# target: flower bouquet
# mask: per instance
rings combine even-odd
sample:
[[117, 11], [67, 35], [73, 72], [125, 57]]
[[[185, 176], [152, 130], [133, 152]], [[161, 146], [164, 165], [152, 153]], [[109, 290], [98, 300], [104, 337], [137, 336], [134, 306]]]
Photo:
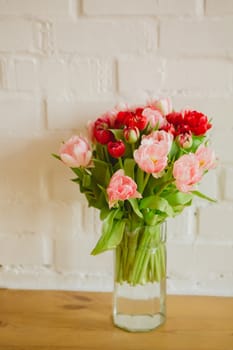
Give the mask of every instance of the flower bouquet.
[[126, 284], [131, 287], [157, 283], [165, 280], [166, 274], [166, 262], [165, 239], [163, 224], [168, 217], [174, 217], [182, 212], [184, 208], [192, 204], [192, 200], [196, 196], [212, 201], [212, 199], [199, 192], [195, 187], [206, 173], [216, 165], [215, 153], [208, 146], [207, 132], [212, 126], [206, 115], [193, 110], [184, 110], [177, 112], [173, 111], [170, 99], [165, 98], [158, 100], [152, 101], [144, 106], [120, 109], [116, 108], [106, 113], [88, 125], [88, 138], [81, 136], [72, 136], [68, 141], [61, 145], [58, 158], [72, 170], [76, 176], [72, 181], [78, 184], [81, 192], [85, 194], [89, 205], [100, 210], [100, 217], [103, 222], [101, 236], [91, 254], [95, 255], [111, 249], [115, 249], [115, 283], [120, 286]]

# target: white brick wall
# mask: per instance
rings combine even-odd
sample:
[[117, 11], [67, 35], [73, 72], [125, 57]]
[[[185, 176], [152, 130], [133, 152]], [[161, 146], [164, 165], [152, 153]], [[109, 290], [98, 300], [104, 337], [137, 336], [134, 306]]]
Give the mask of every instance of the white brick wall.
[[194, 54], [223, 54], [228, 52], [232, 52], [232, 38], [231, 34], [233, 30], [233, 22], [231, 17], [227, 18], [221, 19], [210, 19], [205, 18], [192, 20], [186, 19], [168, 19], [161, 21], [161, 48], [175, 50], [176, 52]]
[[200, 187], [203, 192], [218, 199], [218, 203], [213, 206], [197, 199], [194, 206], [175, 219], [168, 220], [168, 292], [221, 295], [233, 295], [233, 184], [233, 40], [233, 0], [39, 0], [0, 0], [0, 158], [1, 162], [0, 181], [0, 287], [112, 290], [112, 254], [108, 253], [93, 258], [89, 253], [99, 236], [101, 224], [97, 212], [89, 208], [75, 185], [69, 181], [73, 174], [49, 155], [58, 150], [60, 142], [79, 130], [84, 130], [87, 119], [93, 119], [120, 102], [141, 103], [153, 96], [172, 96], [176, 108], [192, 107], [203, 111], [213, 119], [213, 143], [219, 158], [219, 168], [205, 179]]

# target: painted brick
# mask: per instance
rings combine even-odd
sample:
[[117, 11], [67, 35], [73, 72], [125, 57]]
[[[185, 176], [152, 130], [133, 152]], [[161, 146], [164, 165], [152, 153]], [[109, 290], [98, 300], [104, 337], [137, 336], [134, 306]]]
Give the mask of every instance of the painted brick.
[[[208, 196], [212, 198], [217, 199], [218, 197], [218, 179], [217, 174], [218, 176], [216, 169], [213, 169], [203, 177], [199, 185], [198, 186], [198, 190]], [[208, 202], [205, 201], [207, 200], [200, 199], [198, 197], [198, 204], [199, 202], [201, 206], [205, 206]]]
[[0, 238], [0, 264], [8, 265], [48, 265], [52, 263], [52, 243], [50, 239], [46, 237], [14, 237], [10, 238]]
[[[232, 43], [231, 33], [233, 28], [231, 3], [226, 0], [219, 1], [187, 0], [127, 0], [123, 1], [103, 0], [30, 0], [0, 0], [0, 113], [2, 117], [0, 129], [0, 159], [3, 166], [0, 173], [0, 265], [0, 286], [16, 288], [48, 288], [94, 290], [112, 290], [112, 259], [111, 252], [94, 258], [89, 254], [100, 236], [102, 224], [97, 210], [88, 207], [84, 196], [79, 193], [78, 186], [68, 180], [74, 177], [72, 171], [50, 156], [58, 151], [61, 141], [67, 139], [73, 134], [84, 132], [87, 119], [95, 119], [117, 103], [144, 104], [148, 98], [160, 95], [174, 95], [174, 106], [179, 109], [189, 106], [202, 111], [213, 119], [213, 145], [219, 158], [220, 166], [203, 179], [199, 189], [212, 197], [218, 197], [219, 203], [214, 205], [198, 199], [178, 217], [168, 221], [168, 291], [173, 293], [212, 294], [232, 295], [232, 234], [231, 225], [233, 192], [232, 188], [233, 110], [232, 90], [233, 86]], [[83, 15], [77, 19], [80, 9]]]
[[55, 26], [56, 43], [58, 50], [68, 52], [77, 52], [87, 54], [98, 53], [98, 55], [105, 55], [111, 53], [111, 55], [120, 53], [127, 53], [143, 51], [149, 51], [157, 47], [157, 33], [156, 22], [152, 20], [142, 21], [144, 20], [111, 20], [89, 20], [83, 19], [75, 23], [67, 22], [57, 22]]
[[47, 199], [47, 184], [45, 184], [45, 180], [44, 173], [48, 166], [46, 160], [51, 164], [51, 156], [52, 148], [50, 144], [52, 138], [49, 134], [50, 142], [44, 137], [36, 137], [35, 135], [27, 136], [23, 135], [19, 136], [19, 131], [16, 130], [10, 134], [3, 131], [0, 141], [0, 162], [5, 165], [1, 170], [0, 175], [1, 199], [15, 202], [16, 201], [20, 201], [22, 202], [30, 200], [38, 201]]
[[70, 11], [70, 0], [39, 0], [41, 1], [33, 0], [22, 0], [18, 1], [12, 0], [0, 0], [0, 14], [7, 15], [27, 15], [42, 16], [47, 17], [53, 15], [60, 17], [61, 16], [69, 15]]
[[193, 248], [192, 244], [176, 243], [172, 242], [167, 245], [167, 249], [168, 269], [168, 276], [174, 276], [182, 279], [187, 278], [191, 278], [192, 276], [194, 264], [193, 255]]
[[41, 63], [39, 69], [39, 75], [40, 85], [43, 90], [48, 94], [53, 95], [60, 94], [64, 94], [66, 90], [67, 82], [67, 68], [65, 64], [64, 60], [60, 59], [61, 60], [49, 59], [44, 59]]
[[206, 295], [214, 295], [229, 296], [233, 294], [233, 277], [231, 273], [221, 273], [217, 274], [209, 274], [209, 276], [198, 276], [197, 287], [197, 293], [201, 295], [205, 294]]
[[35, 234], [43, 234], [47, 224], [44, 220], [44, 211], [43, 206], [41, 202], [32, 202], [32, 198], [31, 201], [6, 201], [0, 200], [0, 231], [1, 235], [5, 235], [28, 234], [32, 235]]
[[114, 0], [98, 0], [94, 2], [91, 0], [84, 0], [83, 5], [83, 10], [85, 14], [90, 15], [156, 15], [161, 14], [170, 15], [192, 14], [195, 10], [195, 0], [161, 0], [157, 1], [153, 0], [146, 0], [142, 2], [141, 0], [118, 0], [117, 2]]
[[196, 1], [194, 0], [158, 0], [158, 13], [164, 15], [175, 15], [179, 16], [184, 15], [194, 15], [196, 11]]
[[144, 90], [155, 91], [160, 88], [162, 76], [162, 60], [155, 58], [149, 58], [144, 58], [122, 59], [118, 61], [118, 68], [119, 90], [122, 92], [130, 92], [134, 93]]
[[206, 114], [209, 118], [213, 120], [213, 129], [222, 130], [233, 129], [233, 120], [232, 116], [233, 110], [233, 99], [228, 97], [229, 98], [219, 97], [202, 97], [184, 96], [186, 97], [180, 96], [175, 96], [172, 98], [174, 106], [176, 110], [180, 110], [186, 108], [194, 109], [201, 111]]
[[44, 213], [45, 226], [47, 231], [50, 235], [56, 239], [68, 239], [77, 237], [83, 230], [83, 204], [80, 200], [66, 201], [60, 201], [62, 200], [53, 201], [49, 200], [44, 206]]
[[233, 4], [232, 0], [220, 0], [222, 1], [216, 0], [206, 0], [205, 5], [205, 11], [206, 15], [221, 16], [228, 15], [232, 15], [233, 13]]
[[13, 130], [22, 131], [37, 130], [41, 128], [41, 122], [42, 124], [40, 113], [40, 101], [36, 98], [32, 97], [28, 97], [22, 96], [23, 97], [16, 96], [9, 94], [2, 94], [0, 97], [0, 112], [4, 117], [4, 123], [0, 123], [0, 130]]
[[60, 162], [59, 164], [55, 164], [55, 162], [59, 163], [54, 158], [54, 161], [52, 160], [54, 164], [54, 169], [48, 172], [48, 176], [49, 192], [50, 198], [54, 200], [70, 201], [71, 200], [82, 200], [82, 196], [79, 191], [78, 185], [72, 182], [71, 179], [75, 178], [75, 174], [72, 173], [70, 169], [66, 167]]
[[231, 86], [232, 72], [232, 66], [229, 62], [214, 60], [187, 59], [185, 60], [169, 60], [165, 68], [164, 87], [167, 89], [190, 89], [193, 91], [208, 91], [221, 93], [230, 91]]
[[104, 93], [105, 98], [113, 92], [113, 66], [112, 62], [107, 60], [89, 59], [75, 59], [72, 63], [69, 68], [69, 85], [72, 91], [80, 98], [86, 98], [86, 96], [95, 96], [102, 95], [102, 97]]
[[85, 102], [81, 100], [76, 99], [54, 98], [50, 97], [52, 98], [48, 98], [47, 105], [47, 111], [48, 125], [49, 129], [59, 129], [63, 130], [72, 129], [78, 129], [79, 131], [86, 128], [87, 121], [92, 119], [93, 120], [95, 119], [106, 111], [113, 108], [115, 104], [114, 101], [101, 101], [97, 102], [91, 100], [90, 102]]
[[111, 61], [105, 60], [79, 58], [72, 60], [71, 65], [62, 60], [47, 59], [42, 62], [40, 69], [40, 83], [42, 88], [48, 95], [52, 97], [57, 94], [60, 96], [67, 96], [67, 92], [76, 96], [80, 99], [90, 99], [91, 97], [97, 99], [99, 96], [107, 98], [112, 97], [114, 88], [113, 75], [113, 65]]
[[37, 76], [36, 67], [36, 62], [32, 60], [15, 60], [14, 65], [14, 69], [15, 75], [14, 77], [15, 89], [25, 91], [34, 90], [38, 88]]
[[183, 212], [178, 216], [174, 218], [171, 218], [167, 220], [167, 240], [172, 244], [174, 241], [181, 240], [185, 242], [191, 242], [193, 241], [196, 229], [195, 224], [195, 211], [194, 207], [189, 207], [191, 208], [185, 208]]
[[224, 191], [224, 199], [228, 200], [233, 201], [233, 171], [233, 167], [227, 167], [225, 170], [225, 174]]
[[168, 49], [176, 52], [201, 53], [213, 53], [233, 51], [233, 43], [231, 34], [233, 30], [233, 22], [231, 18], [228, 19], [204, 20], [195, 21], [191, 20], [165, 20], [161, 22], [160, 33], [160, 47], [163, 49]]
[[233, 220], [232, 221], [233, 213], [233, 206], [229, 206], [225, 204], [219, 204], [209, 205], [208, 207], [202, 208], [198, 210], [198, 232], [201, 237], [206, 237], [210, 239], [216, 239], [220, 241], [228, 240], [232, 240], [232, 231], [227, 229], [227, 227], [231, 227]]
[[167, 290], [168, 294], [176, 294], [185, 295], [192, 294], [190, 295], [196, 294], [196, 286], [195, 281], [189, 278], [183, 278], [177, 277], [174, 275], [170, 275], [172, 276], [168, 276], [167, 281]]
[[3, 64], [0, 59], [0, 88], [3, 87], [4, 83], [3, 84], [4, 79]]
[[211, 275], [230, 273], [232, 273], [233, 259], [233, 245], [228, 243], [229, 244], [222, 244], [206, 241], [208, 242], [204, 242], [200, 241], [194, 246], [195, 262], [195, 274], [197, 279], [205, 277], [211, 279]]
[[158, 10], [156, 1], [152, 0], [147, 0], [143, 1], [137, 0], [118, 0], [117, 2], [113, 0], [98, 0], [94, 2], [91, 0], [83, 0], [83, 10], [85, 14], [90, 15], [135, 15], [156, 14]]
[[233, 156], [232, 152], [233, 146], [233, 130], [220, 131], [216, 129], [211, 133], [213, 134], [212, 143], [213, 147], [215, 150], [217, 155], [220, 160], [221, 164], [223, 162], [229, 162], [233, 163]]
[[60, 271], [73, 271], [82, 271], [83, 274], [90, 271], [93, 273], [103, 273], [112, 272], [112, 257], [110, 252], [97, 256], [91, 256], [90, 253], [94, 247], [96, 243], [96, 239], [90, 234], [87, 238], [81, 237], [76, 239], [56, 240], [55, 245], [55, 268]]
[[11, 163], [16, 156], [11, 156], [10, 160], [6, 160], [6, 157], [0, 157], [1, 161], [4, 162], [4, 169], [1, 170], [0, 177], [0, 187], [1, 199], [8, 200], [23, 200], [33, 198], [38, 200], [43, 196], [42, 192], [41, 183], [41, 177], [39, 172], [33, 169], [32, 170], [32, 165], [24, 168], [17, 168], [17, 171], [15, 171], [16, 167], [16, 161], [13, 167], [12, 163]]
[[33, 44], [33, 29], [32, 25], [30, 21], [26, 21], [19, 19], [15, 19], [13, 20], [1, 20], [0, 25], [0, 51], [17, 51], [32, 50], [34, 45]]

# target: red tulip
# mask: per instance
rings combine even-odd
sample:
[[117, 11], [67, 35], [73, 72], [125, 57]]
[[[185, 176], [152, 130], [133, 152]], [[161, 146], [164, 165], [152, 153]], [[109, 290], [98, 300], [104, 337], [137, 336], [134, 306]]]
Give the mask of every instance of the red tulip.
[[109, 142], [107, 146], [109, 154], [114, 158], [119, 158], [124, 155], [125, 151], [125, 144], [120, 140], [121, 141]]

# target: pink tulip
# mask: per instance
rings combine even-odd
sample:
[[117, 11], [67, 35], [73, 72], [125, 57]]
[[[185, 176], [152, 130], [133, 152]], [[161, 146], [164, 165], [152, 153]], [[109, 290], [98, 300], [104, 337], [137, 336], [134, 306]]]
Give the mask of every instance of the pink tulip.
[[164, 151], [164, 155], [167, 155], [169, 152], [171, 148], [173, 139], [173, 135], [170, 133], [163, 130], [158, 130], [160, 131], [154, 131], [150, 134], [142, 137], [142, 141], [141, 144], [144, 145], [150, 145], [155, 144]]
[[151, 173], [154, 177], [159, 177], [161, 172], [164, 170], [167, 165], [167, 161], [166, 150], [165, 151], [157, 145], [156, 144], [148, 145], [150, 144], [146, 145], [141, 145], [138, 150], [137, 149], [134, 153], [134, 158], [136, 162], [141, 169], [147, 173]]
[[166, 120], [163, 116], [161, 112], [159, 110], [153, 109], [149, 107], [148, 107], [143, 110], [142, 115], [146, 117], [152, 128], [156, 128], [154, 127], [160, 128], [166, 124]]
[[109, 201], [109, 206], [110, 208], [114, 206], [119, 200], [123, 201], [128, 199], [135, 198], [142, 198], [141, 194], [137, 191], [137, 185], [129, 176], [125, 176], [123, 170], [121, 169], [116, 172], [112, 177], [110, 181], [109, 185], [107, 189], [107, 193]]
[[148, 135], [149, 136], [144, 136], [141, 143], [140, 147], [134, 152], [134, 158], [139, 167], [147, 173], [151, 173], [155, 178], [159, 177], [167, 165], [167, 160], [168, 160], [167, 156], [170, 150], [172, 143], [173, 137], [171, 134], [164, 131], [155, 131]]
[[205, 145], [200, 145], [195, 154], [199, 162], [199, 164], [200, 168], [204, 171], [212, 169], [216, 167], [216, 159], [214, 151], [209, 148], [204, 146]]
[[172, 108], [172, 103], [170, 98], [161, 98], [161, 99], [153, 101], [152, 100], [150, 104], [149, 102], [149, 106], [161, 112], [163, 116], [165, 116], [170, 113], [171, 113], [173, 109]]
[[176, 186], [180, 192], [188, 192], [192, 190], [194, 185], [200, 181], [202, 177], [203, 171], [200, 169], [199, 162], [195, 154], [188, 154], [182, 156], [176, 161], [175, 161], [173, 169], [173, 175], [175, 179]]
[[86, 167], [90, 164], [92, 156], [92, 154], [90, 146], [86, 138], [79, 136], [72, 136], [67, 142], [61, 145], [59, 152], [61, 158], [63, 162], [71, 168]]

